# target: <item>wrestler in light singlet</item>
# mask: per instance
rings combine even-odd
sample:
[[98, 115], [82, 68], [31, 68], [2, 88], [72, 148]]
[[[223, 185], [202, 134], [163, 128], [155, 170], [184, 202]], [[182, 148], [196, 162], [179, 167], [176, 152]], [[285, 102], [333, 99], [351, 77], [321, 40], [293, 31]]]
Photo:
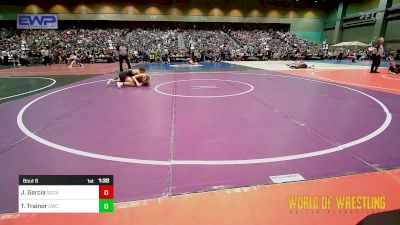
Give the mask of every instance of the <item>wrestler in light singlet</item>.
[[118, 77], [108, 81], [107, 83], [108, 87], [111, 83], [115, 83], [118, 88], [122, 88], [124, 86], [139, 86], [137, 87], [144, 86], [148, 86], [150, 83], [150, 76], [145, 73], [146, 71], [144, 67], [140, 67], [139, 69], [128, 70], [120, 72]]

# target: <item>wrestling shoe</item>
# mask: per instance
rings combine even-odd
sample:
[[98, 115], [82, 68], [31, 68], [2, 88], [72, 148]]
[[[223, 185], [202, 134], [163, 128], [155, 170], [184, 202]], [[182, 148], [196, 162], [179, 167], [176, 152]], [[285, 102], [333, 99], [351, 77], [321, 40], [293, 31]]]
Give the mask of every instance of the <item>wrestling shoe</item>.
[[117, 82], [117, 88], [122, 88], [123, 87], [123, 83], [121, 82]]
[[109, 79], [107, 82], [107, 86], [108, 86], [112, 85], [110, 84], [115, 82], [114, 81], [113, 79]]

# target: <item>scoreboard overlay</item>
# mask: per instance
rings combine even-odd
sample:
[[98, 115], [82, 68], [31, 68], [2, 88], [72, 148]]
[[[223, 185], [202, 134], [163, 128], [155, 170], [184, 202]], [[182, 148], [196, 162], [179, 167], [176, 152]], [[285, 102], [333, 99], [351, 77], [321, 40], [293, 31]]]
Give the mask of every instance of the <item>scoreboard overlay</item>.
[[19, 175], [19, 186], [18, 190], [19, 196], [18, 208], [20, 213], [105, 213], [114, 211], [114, 200], [113, 175]]

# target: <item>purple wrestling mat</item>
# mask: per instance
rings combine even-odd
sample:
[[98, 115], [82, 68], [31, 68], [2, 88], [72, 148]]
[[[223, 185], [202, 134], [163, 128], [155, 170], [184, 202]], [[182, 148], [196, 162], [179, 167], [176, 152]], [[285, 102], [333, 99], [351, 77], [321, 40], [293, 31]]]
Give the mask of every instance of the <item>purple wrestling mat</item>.
[[3, 197], [0, 203], [0, 212], [17, 211], [18, 174], [113, 174], [115, 179], [115, 198], [117, 202], [159, 197], [165, 195], [251, 185], [272, 183], [270, 176], [290, 174], [299, 174], [306, 179], [310, 179], [366, 172], [400, 166], [400, 156], [398, 152], [400, 128], [400, 96], [299, 77], [264, 71], [251, 72], [214, 72], [153, 74], [151, 87], [117, 89], [113, 87], [106, 87], [106, 79], [114, 76], [109, 74], [0, 105], [1, 138], [0, 143], [0, 189]]

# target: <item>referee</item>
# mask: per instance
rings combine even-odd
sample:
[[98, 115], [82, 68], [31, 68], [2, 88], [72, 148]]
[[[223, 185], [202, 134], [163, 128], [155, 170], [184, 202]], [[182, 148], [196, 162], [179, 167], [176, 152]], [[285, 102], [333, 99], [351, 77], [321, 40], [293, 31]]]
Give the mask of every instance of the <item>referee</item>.
[[385, 38], [381, 37], [378, 39], [378, 43], [375, 47], [374, 45], [372, 57], [372, 63], [370, 73], [380, 73], [377, 71], [380, 65], [382, 56], [384, 55], [384, 49], [383, 47], [384, 39]]
[[127, 64], [129, 69], [131, 69], [131, 67], [128, 56], [128, 49], [127, 45], [126, 45], [124, 40], [121, 40], [119, 44], [116, 48], [117, 52], [118, 50], [119, 57], [120, 71], [123, 71], [123, 67], [122, 64], [124, 60], [125, 60]]

